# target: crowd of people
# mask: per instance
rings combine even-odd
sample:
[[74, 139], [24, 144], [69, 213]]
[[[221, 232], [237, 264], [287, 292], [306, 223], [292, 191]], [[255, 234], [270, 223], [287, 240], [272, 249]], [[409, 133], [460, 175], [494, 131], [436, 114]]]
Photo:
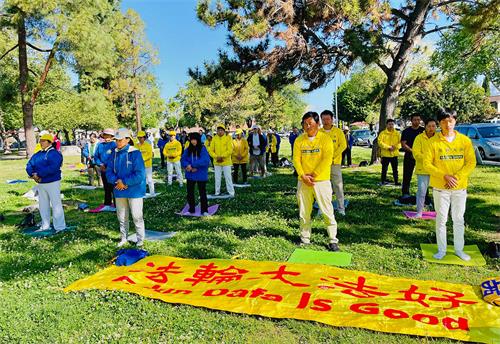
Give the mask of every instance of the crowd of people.
[[[465, 261], [471, 258], [464, 253], [464, 216], [467, 193], [467, 180], [476, 163], [474, 152], [470, 139], [454, 130], [456, 122], [456, 112], [445, 108], [435, 119], [426, 119], [422, 128], [420, 115], [411, 116], [411, 125], [400, 134], [394, 127], [394, 121], [390, 118], [378, 138], [382, 166], [381, 185], [388, 185], [387, 170], [391, 164], [394, 185], [400, 185], [398, 177], [398, 160], [400, 148], [404, 149], [402, 197], [410, 197], [410, 183], [415, 169], [417, 176], [417, 194], [416, 198], [417, 218], [422, 216], [429, 187], [433, 187], [433, 195], [436, 214], [436, 233], [438, 248], [435, 258], [442, 259], [446, 253], [446, 224], [450, 207], [453, 221], [454, 245], [456, 255]], [[278, 166], [281, 138], [275, 131], [269, 130], [264, 134], [260, 126], [254, 125], [247, 130], [237, 127], [232, 135], [223, 123], [217, 124], [215, 133], [201, 131], [177, 133], [173, 128], [162, 129], [157, 143], [160, 153], [161, 167], [167, 167], [167, 185], [172, 185], [175, 178], [181, 188], [186, 178], [188, 211], [194, 214], [196, 206], [195, 188], [197, 184], [202, 216], [208, 216], [207, 186], [209, 167], [213, 166], [215, 181], [215, 196], [235, 197], [235, 183], [238, 187], [240, 169], [242, 183], [247, 184], [248, 177], [266, 176], [268, 165]], [[337, 200], [337, 215], [345, 215], [344, 189], [341, 166], [346, 162], [350, 165], [353, 141], [347, 129], [342, 130], [335, 126], [333, 112], [326, 110], [321, 113], [308, 112], [302, 116], [302, 133], [294, 127], [288, 138], [292, 148], [293, 165], [297, 179], [297, 197], [299, 209], [301, 245], [309, 245], [311, 235], [311, 216], [315, 200], [324, 219], [330, 241], [327, 249], [338, 252], [337, 226], [332, 200], [334, 194]], [[126, 245], [130, 212], [138, 235], [137, 246], [143, 246], [144, 237], [143, 200], [148, 186], [150, 196], [156, 196], [153, 175], [154, 138], [144, 131], [139, 131], [134, 139], [129, 129], [105, 129], [99, 135], [92, 133], [87, 141], [82, 135], [79, 145], [82, 151], [82, 158], [88, 168], [90, 185], [96, 181], [104, 187], [104, 206], [109, 210], [116, 210], [121, 236], [118, 246]], [[62, 157], [53, 134], [48, 132], [40, 135], [38, 151], [29, 160], [26, 170], [31, 179], [37, 182], [42, 220], [41, 231], [50, 228], [50, 210], [52, 207], [53, 227], [58, 232], [66, 227], [60, 195]], [[221, 193], [222, 176], [224, 176], [226, 195]], [[437, 131], [438, 123], [441, 131]]]

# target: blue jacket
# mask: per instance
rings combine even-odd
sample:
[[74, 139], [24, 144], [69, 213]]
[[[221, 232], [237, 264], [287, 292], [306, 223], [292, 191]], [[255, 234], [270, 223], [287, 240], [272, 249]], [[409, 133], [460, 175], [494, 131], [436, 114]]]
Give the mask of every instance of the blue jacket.
[[163, 150], [165, 146], [169, 141], [169, 138], [165, 139], [161, 137], [160, 137], [157, 143], [157, 145], [160, 151], [160, 155], [162, 155], [163, 154]]
[[281, 138], [279, 134], [275, 133], [274, 134], [277, 140], [277, 149], [279, 150], [280, 145], [281, 141]]
[[351, 148], [352, 150], [352, 147], [354, 143], [354, 138], [350, 133], [348, 137], [347, 143], [350, 150]]
[[109, 142], [100, 142], [94, 154], [94, 162], [96, 165], [100, 165], [104, 164], [106, 167], [107, 165], [108, 160], [116, 147], [116, 143], [113, 141]]
[[[90, 150], [91, 144], [92, 143], [88, 142], [83, 146], [82, 153], [83, 157], [86, 158], [88, 163], [90, 163], [90, 158], [94, 158], [94, 157], [96, 154], [100, 143], [98, 142], [95, 143], [94, 155], [92, 157], [90, 154]], [[95, 161], [96, 160], [92, 161], [92, 164], [95, 165]]]
[[115, 188], [113, 191], [116, 198], [142, 198], [145, 196], [146, 188], [146, 177], [144, 160], [140, 151], [134, 147], [128, 145], [120, 150], [114, 149], [106, 165], [106, 176], [109, 183], [114, 185], [120, 178], [128, 188], [124, 190], [119, 190]]
[[197, 157], [189, 153], [188, 149], [185, 149], [182, 155], [181, 160], [181, 166], [185, 169], [189, 165], [197, 169], [196, 173], [185, 171], [185, 175], [187, 180], [200, 181], [208, 181], [208, 170], [210, 163], [210, 157], [208, 152], [205, 146], [203, 146], [200, 153], [200, 157]]
[[42, 184], [49, 183], [56, 181], [61, 180], [61, 168], [63, 160], [62, 154], [53, 147], [50, 147], [46, 150], [40, 150], [30, 158], [26, 167], [26, 171], [31, 178], [35, 172], [42, 179], [41, 182]]
[[289, 142], [292, 147], [293, 150], [294, 143], [298, 136], [300, 136], [300, 133], [295, 134], [294, 132], [291, 132], [289, 138]]

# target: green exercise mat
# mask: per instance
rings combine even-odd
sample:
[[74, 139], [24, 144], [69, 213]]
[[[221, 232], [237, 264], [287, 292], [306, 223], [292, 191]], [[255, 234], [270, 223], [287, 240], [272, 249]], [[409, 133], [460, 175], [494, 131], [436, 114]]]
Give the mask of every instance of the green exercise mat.
[[292, 254], [288, 260], [289, 262], [298, 263], [317, 264], [321, 264], [337, 266], [349, 266], [352, 258], [352, 254], [344, 252], [339, 252], [319, 251], [308, 249], [296, 249]]
[[23, 230], [22, 233], [29, 236], [33, 237], [37, 237], [41, 238], [51, 236], [57, 234], [63, 233], [69, 231], [74, 231], [76, 228], [76, 226], [67, 226], [64, 230], [57, 232], [56, 232], [52, 226], [47, 230], [42, 231], [38, 231], [39, 227], [35, 226], [36, 227], [30, 227]]
[[464, 252], [471, 257], [471, 261], [465, 261], [461, 259], [454, 254], [454, 250], [453, 245], [448, 245], [446, 255], [443, 259], [439, 260], [432, 257], [438, 251], [437, 244], [420, 244], [424, 260], [434, 263], [447, 264], [452, 264], [468, 266], [483, 266], [487, 264], [479, 249], [476, 245], [468, 245], [464, 246]]

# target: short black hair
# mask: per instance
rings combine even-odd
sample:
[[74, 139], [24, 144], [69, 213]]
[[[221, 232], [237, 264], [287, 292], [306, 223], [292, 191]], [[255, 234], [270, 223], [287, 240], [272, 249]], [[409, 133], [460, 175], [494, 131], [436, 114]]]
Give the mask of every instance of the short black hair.
[[316, 123], [320, 123], [318, 122], [320, 121], [318, 113], [313, 111], [308, 111], [310, 112], [306, 112], [302, 117], [301, 124], [303, 125], [306, 119], [307, 120], [309, 118], [313, 118]]
[[394, 119], [387, 119], [386, 122], [386, 124], [393, 122], [394, 123], [395, 122]]
[[325, 111], [322, 111], [320, 116], [323, 117], [321, 116], [327, 115], [331, 117], [332, 118], [334, 118], [334, 115], [332, 111], [328, 110], [323, 110]]
[[439, 112], [437, 116], [437, 118], [438, 122], [439, 122], [444, 119], [451, 118], [457, 119], [457, 113], [455, 110], [448, 108], [442, 108]]
[[435, 122], [437, 125], [437, 123], [436, 119], [432, 118], [428, 118], [424, 120], [425, 125], [426, 125], [431, 122]]
[[410, 120], [411, 120], [415, 117], [422, 117], [418, 114], [411, 114], [410, 116]]

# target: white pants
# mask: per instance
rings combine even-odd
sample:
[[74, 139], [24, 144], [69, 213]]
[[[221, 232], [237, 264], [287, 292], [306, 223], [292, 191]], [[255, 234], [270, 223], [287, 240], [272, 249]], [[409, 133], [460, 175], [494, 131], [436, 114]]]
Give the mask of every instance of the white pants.
[[345, 210], [344, 205], [344, 197], [343, 182], [341, 169], [341, 165], [339, 164], [333, 164], [331, 167], [331, 183], [337, 199], [339, 209], [337, 210]]
[[417, 183], [418, 187], [416, 197], [416, 202], [417, 210], [416, 208], [417, 213], [421, 213], [423, 211], [425, 204], [425, 200], [430, 180], [430, 175], [419, 175], [421, 174], [417, 175]]
[[455, 251], [463, 251], [464, 245], [464, 215], [466, 207], [466, 203], [467, 193], [466, 189], [458, 190], [444, 190], [434, 188], [433, 191], [434, 204], [436, 212], [436, 233], [438, 249], [439, 252], [446, 252], [447, 244], [447, 232], [446, 227], [450, 205], [451, 207], [451, 215], [453, 223], [453, 227], [454, 247]]
[[181, 186], [183, 185], [183, 177], [182, 172], [181, 163], [182, 162], [179, 161], [175, 162], [167, 162], [168, 183], [170, 186], [172, 183], [173, 170], [175, 169], [178, 181]]
[[235, 193], [232, 180], [231, 171], [231, 165], [227, 166], [220, 166], [216, 165], [214, 166], [215, 178], [215, 194], [218, 195], [220, 194], [222, 173], [224, 173], [224, 175], [226, 186], [227, 191], [229, 194], [234, 196]]
[[121, 236], [121, 240], [126, 240], [128, 235], [129, 225], [129, 212], [131, 212], [133, 221], [136, 229], [138, 243], [142, 243], [144, 241], [145, 233], [145, 228], [143, 216], [143, 198], [116, 198], [116, 208], [117, 216], [119, 223]]
[[42, 220], [41, 229], [46, 230], [50, 228], [51, 210], [52, 207], [53, 228], [57, 231], [62, 230], [66, 228], [64, 212], [61, 199], [60, 188], [60, 180], [49, 183], [42, 183], [38, 184], [39, 209]]
[[146, 182], [148, 185], [150, 194], [155, 194], [155, 187], [153, 179], [153, 168], [151, 167], [147, 167], [146, 169], [145, 167], [146, 177]]
[[337, 234], [337, 224], [334, 215], [332, 203], [332, 187], [330, 181], [324, 181], [316, 182], [314, 186], [308, 186], [300, 181], [299, 180], [297, 188], [297, 196], [299, 208], [301, 239], [303, 243], [309, 243], [311, 234], [311, 215], [315, 198], [323, 216], [331, 243], [338, 243]]

